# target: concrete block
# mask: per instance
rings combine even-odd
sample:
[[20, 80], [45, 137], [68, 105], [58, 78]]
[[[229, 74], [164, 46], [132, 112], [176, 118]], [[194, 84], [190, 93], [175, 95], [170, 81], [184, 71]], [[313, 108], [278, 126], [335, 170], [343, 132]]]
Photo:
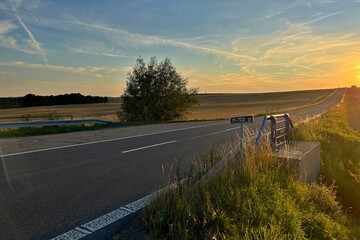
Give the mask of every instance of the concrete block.
[[277, 157], [281, 160], [287, 163], [290, 168], [289, 170], [292, 169], [298, 177], [301, 182], [308, 183], [312, 183], [317, 179], [320, 169], [321, 156], [320, 155], [320, 143], [316, 142], [304, 142], [298, 141], [286, 146], [282, 148], [277, 152], [274, 152], [273, 155]]

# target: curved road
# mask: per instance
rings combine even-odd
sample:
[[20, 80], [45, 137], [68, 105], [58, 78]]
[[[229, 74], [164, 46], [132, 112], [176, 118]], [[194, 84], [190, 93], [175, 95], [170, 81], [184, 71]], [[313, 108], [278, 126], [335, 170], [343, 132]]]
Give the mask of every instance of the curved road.
[[[202, 153], [211, 145], [218, 148], [228, 140], [233, 138], [240, 127], [225, 121], [207, 121], [205, 122], [189, 122], [151, 125], [43, 136], [5, 139], [0, 140], [0, 157], [1, 161], [0, 172], [0, 239], [49, 239], [142, 197], [149, 194], [158, 188], [169, 176], [170, 169], [176, 165], [177, 157], [181, 156], [183, 169], [187, 169], [193, 157]], [[291, 112], [292, 117], [308, 118], [321, 113], [337, 105], [341, 100], [345, 90], [338, 89], [321, 103]], [[248, 127], [254, 129], [258, 128], [262, 119], [258, 117]]]

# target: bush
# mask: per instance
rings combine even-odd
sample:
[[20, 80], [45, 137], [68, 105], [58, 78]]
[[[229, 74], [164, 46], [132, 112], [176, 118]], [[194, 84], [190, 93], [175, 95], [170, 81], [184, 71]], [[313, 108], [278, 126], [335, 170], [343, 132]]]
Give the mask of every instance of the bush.
[[170, 59], [166, 58], [158, 64], [156, 57], [152, 57], [147, 65], [141, 57], [136, 60], [136, 64], [132, 71], [128, 75], [126, 86], [126, 88], [122, 96], [122, 106], [123, 118], [128, 121], [166, 121], [180, 118], [186, 115], [193, 105], [197, 103], [195, 96], [197, 93], [197, 89], [187, 89], [187, 80], [180, 75], [172, 64]]

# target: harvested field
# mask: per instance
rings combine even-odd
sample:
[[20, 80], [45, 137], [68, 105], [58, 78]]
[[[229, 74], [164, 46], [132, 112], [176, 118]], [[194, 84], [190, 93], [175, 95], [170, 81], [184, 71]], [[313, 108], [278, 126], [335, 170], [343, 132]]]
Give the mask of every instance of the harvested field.
[[200, 105], [196, 107], [192, 114], [189, 117], [189, 119], [222, 119], [229, 118], [235, 114], [257, 114], [277, 111], [289, 109], [319, 102], [334, 91], [333, 89], [329, 90], [299, 91], [291, 92], [269, 93], [247, 94], [206, 94], [200, 96]]
[[[188, 117], [187, 120], [196, 120], [225, 119], [238, 114], [257, 114], [285, 110], [319, 102], [334, 91], [333, 88], [328, 90], [297, 91], [291, 92], [269, 93], [235, 94], [199, 94], [199, 101], [200, 103]], [[18, 121], [27, 117], [25, 116], [43, 115], [45, 119], [52, 116], [68, 114], [72, 115], [74, 119], [81, 118], [96, 118], [113, 121], [117, 121], [116, 113], [120, 108], [121, 103], [119, 98], [111, 98], [108, 103], [85, 104], [38, 107], [0, 109], [0, 116], [0, 121]], [[20, 117], [17, 119], [1, 119], [15, 116]]]

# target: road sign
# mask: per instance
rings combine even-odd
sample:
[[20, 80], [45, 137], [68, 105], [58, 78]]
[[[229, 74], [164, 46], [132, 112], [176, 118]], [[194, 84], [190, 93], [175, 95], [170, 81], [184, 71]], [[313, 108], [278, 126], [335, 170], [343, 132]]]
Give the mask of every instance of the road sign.
[[252, 115], [248, 115], [250, 116], [244, 116], [232, 117], [230, 120], [231, 123], [240, 123], [253, 122], [254, 118], [254, 116]]

